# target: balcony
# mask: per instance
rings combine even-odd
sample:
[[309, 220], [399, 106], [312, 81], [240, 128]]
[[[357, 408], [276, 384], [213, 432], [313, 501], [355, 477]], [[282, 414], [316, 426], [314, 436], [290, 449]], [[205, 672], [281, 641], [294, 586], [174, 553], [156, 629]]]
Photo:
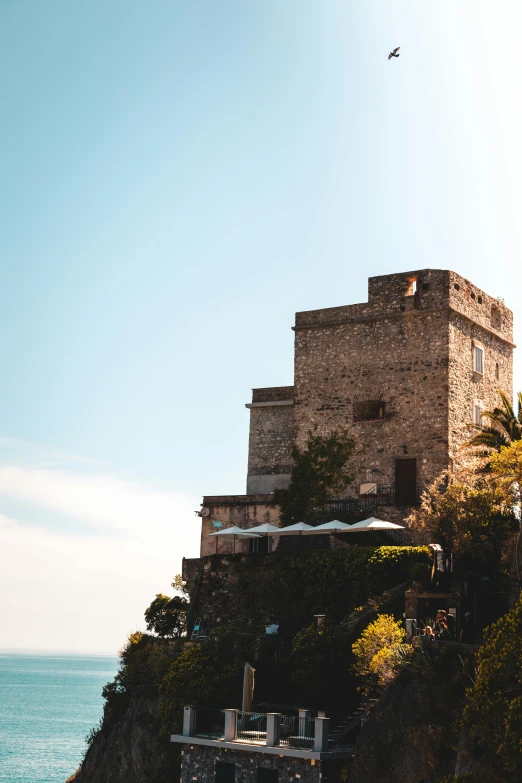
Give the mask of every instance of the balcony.
[[379, 507], [384, 506], [409, 505], [413, 506], [419, 504], [423, 489], [422, 484], [416, 484], [414, 492], [412, 487], [411, 497], [407, 498], [407, 503], [403, 502], [403, 498], [398, 499], [402, 502], [397, 502], [395, 484], [375, 485], [373, 489], [357, 498], [348, 498], [330, 499], [326, 509], [311, 513], [305, 521], [312, 524], [318, 524], [335, 519], [351, 524], [374, 515]]
[[360, 726], [360, 718], [342, 721], [334, 730], [330, 732], [330, 719], [322, 715], [314, 718], [310, 710], [300, 710], [292, 714], [251, 712], [243, 712], [236, 709], [211, 709], [192, 706], [186, 706], [184, 710], [183, 731], [181, 735], [171, 735], [171, 742], [251, 751], [274, 755], [321, 760], [350, 758], [353, 752], [353, 735]]

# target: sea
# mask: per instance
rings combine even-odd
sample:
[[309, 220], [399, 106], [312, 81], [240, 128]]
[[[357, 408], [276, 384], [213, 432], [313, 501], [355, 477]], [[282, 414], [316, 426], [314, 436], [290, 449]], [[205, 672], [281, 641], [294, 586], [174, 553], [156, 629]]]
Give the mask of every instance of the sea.
[[91, 729], [99, 723], [103, 710], [102, 687], [115, 676], [118, 666], [118, 657], [59, 653], [0, 652], [0, 783], [64, 783], [78, 768], [86, 749], [85, 737]]

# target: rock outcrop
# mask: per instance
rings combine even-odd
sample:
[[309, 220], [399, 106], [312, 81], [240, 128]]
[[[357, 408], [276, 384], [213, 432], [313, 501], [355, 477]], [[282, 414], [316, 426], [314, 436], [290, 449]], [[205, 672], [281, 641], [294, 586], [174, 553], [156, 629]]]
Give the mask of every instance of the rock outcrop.
[[150, 695], [133, 698], [123, 715], [110, 728], [99, 731], [93, 741], [79, 770], [66, 783], [156, 783], [162, 780], [163, 770], [169, 769], [170, 774], [168, 779], [175, 779], [176, 748], [169, 745], [168, 738], [162, 736], [163, 728], [159, 712], [159, 697]]

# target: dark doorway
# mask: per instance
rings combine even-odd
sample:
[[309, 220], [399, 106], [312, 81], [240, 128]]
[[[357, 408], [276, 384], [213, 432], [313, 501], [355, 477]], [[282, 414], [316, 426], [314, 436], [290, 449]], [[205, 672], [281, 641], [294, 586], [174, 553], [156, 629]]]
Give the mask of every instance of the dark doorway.
[[417, 473], [416, 458], [411, 458], [407, 459], [395, 459], [395, 502], [397, 506], [405, 506], [414, 505], [417, 499], [416, 486]]
[[215, 780], [216, 783], [234, 783], [235, 779], [235, 764], [227, 762], [216, 761]]
[[257, 768], [257, 783], [278, 783], [278, 772], [276, 769], [266, 768]]

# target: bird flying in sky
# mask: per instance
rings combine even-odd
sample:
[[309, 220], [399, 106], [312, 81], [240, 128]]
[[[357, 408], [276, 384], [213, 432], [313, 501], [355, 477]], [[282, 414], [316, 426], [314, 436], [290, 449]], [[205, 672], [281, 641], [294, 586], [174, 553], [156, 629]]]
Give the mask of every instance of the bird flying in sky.
[[389, 60], [393, 57], [399, 57], [400, 55], [396, 53], [399, 51], [400, 47], [401, 46], [397, 47], [391, 52], [390, 52], [388, 56], [388, 60]]

